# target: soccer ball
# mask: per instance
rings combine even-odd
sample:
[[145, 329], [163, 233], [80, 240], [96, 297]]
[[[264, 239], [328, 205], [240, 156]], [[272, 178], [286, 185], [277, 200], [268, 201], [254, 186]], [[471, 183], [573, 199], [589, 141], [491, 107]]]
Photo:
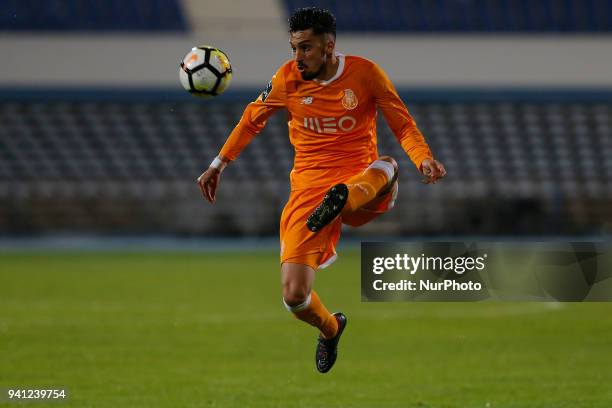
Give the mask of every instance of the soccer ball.
[[231, 82], [232, 74], [232, 68], [228, 57], [224, 52], [214, 47], [204, 45], [202, 46], [194, 47], [183, 59], [180, 64], [179, 75], [180, 81], [185, 90], [196, 96], [207, 97], [219, 95], [224, 92]]

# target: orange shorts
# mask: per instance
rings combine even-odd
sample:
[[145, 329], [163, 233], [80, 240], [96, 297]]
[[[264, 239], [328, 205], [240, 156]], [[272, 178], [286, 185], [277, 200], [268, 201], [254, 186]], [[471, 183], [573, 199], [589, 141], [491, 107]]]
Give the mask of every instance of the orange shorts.
[[[329, 266], [337, 257], [335, 247], [341, 235], [341, 227], [343, 223], [352, 226], [359, 226], [368, 222], [391, 209], [397, 196], [398, 186], [396, 181], [390, 192], [373, 200], [365, 206], [351, 213], [338, 217], [318, 232], [314, 233], [307, 229], [306, 222], [308, 217], [320, 203], [330, 187], [324, 187], [292, 191], [288, 201], [283, 210], [280, 222], [280, 263], [288, 262], [309, 265], [315, 270]], [[350, 184], [352, 179], [348, 179], [345, 184]]]

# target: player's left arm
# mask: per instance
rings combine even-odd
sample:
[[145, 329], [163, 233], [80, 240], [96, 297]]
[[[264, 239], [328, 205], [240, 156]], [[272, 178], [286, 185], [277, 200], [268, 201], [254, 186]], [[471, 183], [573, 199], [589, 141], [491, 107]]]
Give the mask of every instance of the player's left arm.
[[434, 183], [446, 175], [446, 171], [442, 163], [434, 159], [431, 151], [423, 136], [409, 112], [399, 96], [395, 88], [383, 70], [375, 64], [372, 64], [372, 81], [371, 82], [376, 103], [383, 113], [386, 121], [404, 150], [418, 169], [425, 176], [424, 183]]

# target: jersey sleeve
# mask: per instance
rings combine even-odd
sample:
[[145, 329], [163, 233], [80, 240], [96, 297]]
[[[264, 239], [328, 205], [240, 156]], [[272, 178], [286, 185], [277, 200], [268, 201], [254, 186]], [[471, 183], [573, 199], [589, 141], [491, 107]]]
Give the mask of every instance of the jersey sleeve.
[[383, 70], [377, 64], [372, 64], [372, 82], [373, 92], [376, 104], [382, 111], [386, 121], [404, 150], [419, 170], [424, 159], [432, 159], [432, 154], [429, 147], [411, 115], [402, 101], [393, 85]]
[[227, 160], [235, 160], [241, 152], [264, 127], [268, 118], [276, 111], [286, 107], [286, 92], [285, 79], [281, 68], [272, 78], [264, 91], [260, 94], [256, 100], [247, 105], [239, 122], [233, 130], [226, 141], [219, 154], [222, 157]]

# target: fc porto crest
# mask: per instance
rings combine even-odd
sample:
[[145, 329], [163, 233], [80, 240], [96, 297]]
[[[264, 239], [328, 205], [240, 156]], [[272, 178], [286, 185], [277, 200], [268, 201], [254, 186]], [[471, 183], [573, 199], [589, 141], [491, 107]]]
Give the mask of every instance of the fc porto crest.
[[358, 101], [357, 97], [353, 91], [353, 90], [349, 89], [345, 89], [343, 93], [342, 104], [345, 109], [350, 110], [355, 109], [358, 105]]

